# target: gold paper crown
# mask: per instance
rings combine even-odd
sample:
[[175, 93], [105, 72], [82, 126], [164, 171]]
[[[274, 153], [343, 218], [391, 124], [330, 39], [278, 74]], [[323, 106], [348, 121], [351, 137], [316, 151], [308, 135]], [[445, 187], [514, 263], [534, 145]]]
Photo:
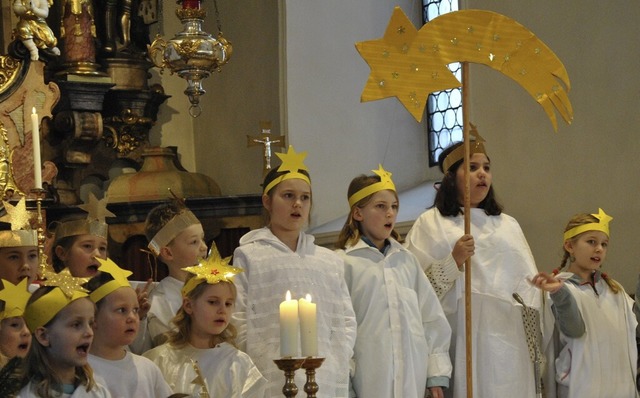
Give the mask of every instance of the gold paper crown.
[[195, 287], [204, 282], [211, 284], [215, 284], [221, 282], [233, 282], [234, 276], [244, 271], [243, 270], [229, 265], [230, 257], [222, 259], [214, 243], [211, 248], [210, 253], [207, 259], [200, 261], [198, 265], [182, 268], [185, 271], [195, 275], [185, 283], [182, 289], [182, 296], [186, 297]]
[[114, 279], [105, 283], [89, 294], [91, 301], [95, 303], [99, 302], [102, 298], [121, 287], [131, 287], [128, 277], [133, 274], [131, 271], [122, 269], [114, 262], [108, 258], [105, 260], [95, 257], [101, 264], [97, 271], [110, 274]]
[[57, 241], [65, 237], [89, 234], [105, 238], [107, 238], [108, 226], [105, 221], [105, 217], [115, 217], [115, 214], [106, 209], [107, 203], [107, 197], [97, 200], [93, 193], [89, 193], [89, 203], [77, 206], [79, 208], [88, 212], [87, 219], [64, 221], [58, 225], [55, 230], [55, 240]]
[[16, 285], [6, 280], [2, 279], [3, 288], [0, 292], [0, 300], [4, 301], [4, 311], [0, 313], [0, 320], [12, 317], [19, 317], [23, 316], [27, 303], [31, 295], [28, 289], [28, 278], [24, 278]]
[[81, 285], [87, 282], [89, 278], [81, 278], [73, 277], [68, 269], [66, 268], [59, 273], [49, 271], [45, 271], [44, 276], [47, 279], [42, 282], [42, 286], [54, 286], [52, 290], [27, 305], [24, 314], [24, 318], [30, 331], [33, 332], [38, 328], [47, 324], [66, 306], [77, 299], [88, 296], [87, 291]]
[[11, 231], [0, 231], [0, 247], [15, 247], [38, 246], [37, 231], [31, 229], [29, 221], [30, 217], [26, 209], [26, 203], [24, 195], [15, 206], [11, 205], [9, 202], [3, 201], [11, 226]]
[[185, 207], [181, 212], [176, 215], [161, 228], [154, 236], [148, 244], [148, 248], [153, 252], [155, 256], [159, 256], [162, 248], [166, 246], [181, 232], [192, 225], [202, 224], [190, 210]]
[[309, 171], [304, 162], [307, 152], [296, 153], [293, 146], [289, 145], [287, 154], [277, 153], [275, 154], [283, 161], [277, 170], [277, 172], [284, 172], [286, 173], [276, 178], [267, 185], [263, 190], [263, 194], [268, 194], [270, 190], [282, 181], [295, 178], [304, 180], [310, 185], [310, 180], [308, 176], [300, 172], [300, 170]]
[[[470, 125], [471, 128], [469, 134], [470, 136], [475, 138], [474, 142], [470, 142], [470, 154], [472, 155], [476, 153], [482, 153], [486, 155], [484, 144], [485, 140], [481, 137], [477, 130], [475, 125], [471, 124]], [[443, 172], [447, 172], [452, 165], [464, 158], [464, 145], [461, 145], [449, 153], [443, 161]]]
[[589, 223], [580, 225], [570, 229], [564, 233], [564, 241], [572, 238], [584, 232], [589, 231], [600, 231], [605, 233], [609, 238], [609, 223], [613, 218], [605, 213], [600, 207], [598, 214], [590, 214], [599, 220], [597, 223]]
[[366, 197], [380, 191], [385, 190], [389, 190], [396, 191], [395, 186], [391, 178], [392, 174], [384, 169], [380, 163], [378, 170], [371, 170], [380, 177], [380, 182], [378, 182], [363, 188], [355, 193], [350, 197], [348, 198], [349, 206], [352, 207], [361, 200]]

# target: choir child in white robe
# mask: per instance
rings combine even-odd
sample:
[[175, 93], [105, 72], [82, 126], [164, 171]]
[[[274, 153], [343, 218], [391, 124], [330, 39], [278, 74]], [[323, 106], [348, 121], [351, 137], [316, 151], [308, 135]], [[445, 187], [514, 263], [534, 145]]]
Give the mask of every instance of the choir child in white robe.
[[93, 336], [92, 325], [94, 321], [95, 305], [88, 297], [85, 289], [81, 287], [87, 278], [74, 278], [67, 269], [59, 273], [45, 272], [43, 286], [34, 292], [28, 302], [24, 315], [25, 320], [33, 335], [32, 345], [26, 359], [25, 377], [22, 388], [17, 396], [19, 398], [111, 398], [110, 393], [105, 387], [95, 381], [87, 359]]
[[391, 175], [380, 166], [373, 176], [362, 175], [353, 179], [348, 190], [350, 212], [337, 242], [338, 251], [345, 263], [345, 276], [359, 327], [354, 351], [355, 373], [352, 378], [352, 385], [356, 396], [388, 398], [424, 397], [428, 388], [432, 398], [443, 398], [443, 389], [449, 386], [452, 368], [449, 352], [451, 329], [434, 290], [414, 255], [399, 243], [400, 236], [394, 228], [399, 206], [399, 201]]
[[32, 337], [23, 317], [27, 302], [31, 294], [27, 289], [28, 278], [24, 278], [16, 285], [4, 279], [1, 280], [3, 286], [0, 293], [0, 368], [4, 367], [12, 358], [16, 357], [25, 358], [30, 348]]
[[240, 270], [228, 265], [229, 258], [222, 260], [214, 245], [208, 259], [195, 266], [183, 268], [189, 275], [182, 289], [183, 304], [172, 322], [177, 326], [168, 333], [168, 342], [143, 354], [157, 364], [174, 393], [183, 393], [192, 396], [207, 396], [219, 398], [264, 398], [267, 381], [253, 363], [249, 356], [235, 347], [236, 328], [230, 322], [236, 298], [236, 289], [232, 279]]
[[471, 258], [472, 340], [473, 394], [479, 397], [506, 397], [535, 398], [534, 367], [530, 357], [522, 321], [521, 308], [512, 297], [517, 292], [527, 306], [540, 311], [542, 294], [526, 281], [538, 272], [529, 246], [517, 221], [502, 212], [502, 207], [496, 200], [492, 184], [491, 163], [485, 151], [483, 141], [476, 131], [471, 130], [477, 141], [471, 143], [470, 168], [470, 234], [465, 234], [463, 208], [464, 187], [463, 148], [462, 143], [456, 144], [441, 153], [439, 164], [444, 176], [436, 194], [434, 207], [423, 213], [416, 221], [406, 237], [406, 247], [415, 254], [441, 300], [442, 306], [452, 328], [451, 356], [454, 363], [452, 396], [458, 398], [466, 397], [465, 309], [465, 286], [464, 261]]
[[136, 293], [127, 279], [133, 272], [122, 269], [111, 260], [97, 259], [102, 264], [99, 268], [100, 273], [88, 282], [87, 287], [90, 291], [89, 297], [96, 305], [96, 317], [94, 327], [94, 339], [90, 349], [89, 362], [97, 379], [106, 387], [114, 398], [141, 397], [168, 397], [172, 392], [159, 369], [153, 362], [146, 358], [132, 353], [127, 348], [134, 340], [138, 332], [140, 321], [138, 314], [139, 306]]
[[204, 230], [199, 220], [185, 205], [183, 200], [175, 199], [170, 202], [157, 206], [151, 210], [146, 219], [145, 226], [145, 234], [150, 243], [148, 247], [156, 258], [167, 265], [169, 273], [150, 293], [151, 307], [148, 314], [148, 338], [150, 342], [149, 348], [162, 344], [166, 339], [165, 333], [171, 330], [171, 321], [183, 303], [181, 290], [188, 274], [182, 268], [197, 264], [198, 260], [206, 256], [207, 247], [204, 240]]
[[[564, 231], [563, 256], [560, 268], [551, 274], [539, 273], [531, 280], [536, 286], [548, 292], [560, 337], [559, 352], [555, 361], [555, 375], [558, 386], [558, 398], [631, 398], [639, 396], [636, 387], [637, 351], [635, 338], [637, 322], [633, 309], [633, 301], [620, 284], [601, 271], [608, 251], [609, 239], [609, 222], [613, 219], [600, 208], [597, 214], [580, 213], [571, 218]], [[558, 272], [567, 266], [566, 272]]]
[[[265, 377], [269, 380], [270, 396], [281, 396], [284, 383], [284, 374], [272, 361], [281, 357], [279, 318], [279, 305], [285, 298], [286, 292], [290, 291], [295, 299], [304, 298], [308, 293], [317, 305], [317, 322], [318, 356], [326, 358], [324, 362], [316, 372], [316, 379], [319, 389], [317, 396], [323, 398], [339, 398], [348, 396], [350, 364], [356, 333], [355, 316], [344, 277], [344, 264], [341, 258], [331, 250], [315, 245], [313, 236], [303, 232], [308, 222], [312, 200], [310, 179], [307, 169], [303, 162], [306, 153], [298, 153], [290, 146], [286, 154], [276, 153], [283, 163], [264, 177], [262, 201], [270, 219], [267, 227], [251, 231], [241, 238], [240, 245], [234, 252], [234, 265], [246, 271], [237, 276], [238, 296], [237, 310], [234, 316], [234, 322], [238, 327], [240, 348], [249, 354]], [[304, 372], [296, 372], [296, 384], [302, 388], [306, 381]], [[290, 356], [299, 356], [301, 352], [291, 352]]]

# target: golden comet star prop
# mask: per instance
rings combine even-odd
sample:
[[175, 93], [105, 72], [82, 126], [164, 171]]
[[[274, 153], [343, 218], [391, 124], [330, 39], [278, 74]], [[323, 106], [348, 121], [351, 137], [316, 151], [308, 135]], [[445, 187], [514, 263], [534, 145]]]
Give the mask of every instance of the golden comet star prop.
[[428, 93], [462, 86], [446, 66], [454, 62], [468, 62], [486, 65], [513, 79], [525, 89], [542, 107], [557, 131], [557, 122], [554, 110], [558, 111], [564, 120], [570, 124], [573, 118], [573, 110], [567, 95], [570, 85], [569, 77], [564, 66], [555, 54], [529, 30], [514, 20], [495, 12], [480, 10], [463, 10], [445, 14], [426, 24], [418, 31], [399, 7], [396, 7], [382, 39], [356, 43], [356, 48], [372, 69], [361, 98], [363, 102], [396, 96], [417, 121], [421, 121]]

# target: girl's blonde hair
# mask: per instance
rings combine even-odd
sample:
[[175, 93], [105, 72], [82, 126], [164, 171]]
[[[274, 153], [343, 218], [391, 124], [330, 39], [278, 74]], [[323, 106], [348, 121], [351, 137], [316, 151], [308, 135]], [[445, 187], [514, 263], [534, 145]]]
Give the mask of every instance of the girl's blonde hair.
[[[351, 207], [350, 212], [340, 233], [336, 245], [339, 249], [346, 249], [346, 247], [356, 244], [363, 234], [361, 230], [361, 226], [360, 222], [354, 219], [354, 213], [356, 209], [365, 207], [371, 200], [375, 193], [365, 197], [356, 203]], [[372, 185], [381, 181], [380, 176], [376, 175], [370, 176], [363, 175], [353, 178], [348, 188], [347, 199], [365, 187]], [[399, 242], [403, 242], [399, 233], [394, 229], [391, 233], [391, 237]], [[398, 199], [399, 201], [397, 193], [393, 191], [397, 201]]]
[[[41, 345], [37, 338], [33, 335], [31, 346], [26, 358], [25, 367], [25, 371], [23, 377], [23, 386], [32, 381], [36, 394], [43, 398], [56, 398], [62, 391], [62, 382], [57, 376], [45, 347]], [[87, 364], [83, 366], [75, 368], [75, 379], [78, 386], [85, 385], [87, 392], [94, 388], [95, 384], [91, 367]], [[43, 286], [34, 292], [27, 305], [43, 296], [56, 287], [45, 287]], [[56, 315], [43, 327], [48, 328], [52, 324], [58, 320], [58, 315]], [[53, 396], [52, 392], [57, 392]]]
[[[177, 312], [171, 322], [177, 327], [167, 333], [168, 343], [178, 347], [183, 347], [189, 343], [192, 329], [192, 316], [185, 311], [183, 306]], [[220, 334], [212, 336], [208, 346], [212, 347], [225, 342], [237, 347], [235, 340], [237, 336], [237, 331], [234, 325], [230, 323]], [[187, 298], [193, 301], [198, 299], [202, 295], [209, 284], [204, 281], [187, 293]], [[235, 284], [231, 282], [220, 281], [219, 284], [228, 284], [235, 299], [237, 291]], [[185, 282], [192, 278], [197, 275], [190, 274]]]
[[[578, 226], [593, 223], [598, 223], [600, 220], [595, 217], [591, 214], [585, 213], [580, 213], [573, 216], [566, 225], [564, 232], [566, 232]], [[602, 277], [610, 288], [615, 295], [624, 289], [622, 287], [618, 282], [611, 278], [606, 273], [602, 273]], [[553, 273], [556, 274], [566, 266], [570, 265], [571, 261], [570, 262], [571, 254], [563, 247], [563, 256], [559, 268], [554, 270]], [[572, 243], [576, 242], [585, 232], [577, 235], [570, 239]]]

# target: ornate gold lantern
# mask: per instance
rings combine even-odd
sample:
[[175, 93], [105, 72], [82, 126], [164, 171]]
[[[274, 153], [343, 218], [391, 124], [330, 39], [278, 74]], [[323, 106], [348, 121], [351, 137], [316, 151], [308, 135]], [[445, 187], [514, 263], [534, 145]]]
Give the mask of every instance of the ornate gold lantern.
[[[187, 88], [184, 92], [188, 97], [191, 104], [189, 112], [192, 117], [200, 116], [201, 110], [199, 103], [200, 96], [206, 93], [202, 86], [202, 80], [210, 75], [214, 71], [220, 72], [220, 67], [227, 63], [232, 53], [232, 45], [223, 37], [216, 0], [214, 2], [219, 32], [217, 38], [202, 30], [202, 25], [206, 16], [206, 11], [200, 7], [201, 0], [180, 0], [181, 8], [176, 9], [176, 14], [185, 28], [172, 39], [166, 42], [159, 34], [148, 48], [149, 55], [155, 66], [160, 68], [162, 73], [165, 67], [187, 81]], [[162, 60], [158, 59], [158, 53], [162, 53]]]

